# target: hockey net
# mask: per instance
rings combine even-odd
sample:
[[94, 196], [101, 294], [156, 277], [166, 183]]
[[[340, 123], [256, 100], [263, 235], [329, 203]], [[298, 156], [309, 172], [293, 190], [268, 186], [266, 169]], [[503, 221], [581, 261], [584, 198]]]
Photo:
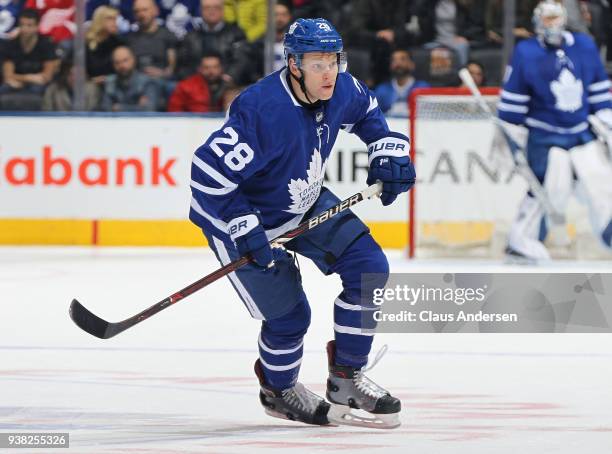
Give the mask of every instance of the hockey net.
[[[409, 256], [418, 258], [441, 257], [498, 258], [503, 256], [510, 225], [527, 190], [527, 184], [514, 170], [503, 150], [494, 141], [494, 126], [490, 119], [479, 107], [467, 89], [458, 88], [415, 89], [410, 98], [410, 128], [413, 158], [417, 172], [417, 184], [410, 195], [409, 226]], [[591, 232], [586, 210], [573, 197], [567, 211], [569, 245], [562, 245], [546, 240], [554, 258], [582, 259], [612, 259], [612, 254], [597, 243]], [[480, 90], [495, 113], [499, 88], [485, 88]]]

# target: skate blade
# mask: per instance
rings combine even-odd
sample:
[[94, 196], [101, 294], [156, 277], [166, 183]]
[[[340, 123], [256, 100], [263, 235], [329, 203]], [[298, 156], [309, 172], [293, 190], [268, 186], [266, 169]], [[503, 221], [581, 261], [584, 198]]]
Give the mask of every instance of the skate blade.
[[523, 256], [519, 256], [510, 254], [505, 254], [503, 262], [508, 265], [523, 266], [537, 266], [541, 264], [540, 260]]
[[369, 417], [364, 416], [354, 413], [354, 411], [351, 407], [336, 404], [332, 404], [327, 416], [331, 424], [346, 425], [379, 429], [391, 429], [399, 427], [401, 423], [399, 419], [399, 413], [387, 414], [375, 414], [367, 412]]
[[296, 419], [290, 418], [287, 415], [268, 408], [264, 408], [265, 413], [270, 416], [275, 418], [282, 419], [299, 423], [304, 424], [313, 425], [311, 426], [328, 427], [330, 426], [334, 427], [338, 425], [338, 424], [329, 419], [329, 413], [328, 418], [329, 423], [324, 425], [312, 424], [307, 423]]

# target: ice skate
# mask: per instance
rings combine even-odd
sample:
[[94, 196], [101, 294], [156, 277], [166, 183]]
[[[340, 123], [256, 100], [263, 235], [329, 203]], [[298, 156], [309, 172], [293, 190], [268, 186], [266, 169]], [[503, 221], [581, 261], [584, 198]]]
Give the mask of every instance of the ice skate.
[[[378, 385], [365, 376], [364, 372], [374, 367], [384, 354], [387, 348], [381, 350], [371, 366], [358, 369], [347, 366], [340, 366], [335, 364], [335, 341], [330, 341], [327, 345], [327, 349], [329, 365], [329, 377], [327, 383], [327, 399], [333, 404], [328, 415], [330, 422], [340, 424], [376, 428], [394, 428], [400, 426], [399, 414], [401, 407], [400, 400], [390, 395], [388, 391]], [[351, 410], [362, 410], [370, 415], [363, 416]]]
[[526, 266], [533, 265], [538, 265], [538, 260], [528, 256], [520, 252], [513, 248], [508, 245], [504, 251], [504, 263], [512, 265], [522, 265]]
[[255, 364], [255, 372], [260, 382], [261, 389], [259, 394], [260, 400], [265, 409], [266, 414], [274, 417], [316, 425], [326, 425], [330, 424], [327, 414], [330, 409], [330, 404], [326, 402], [323, 398], [309, 391], [303, 384], [299, 383], [292, 387], [284, 390], [275, 390], [265, 385], [263, 373], [259, 359]]

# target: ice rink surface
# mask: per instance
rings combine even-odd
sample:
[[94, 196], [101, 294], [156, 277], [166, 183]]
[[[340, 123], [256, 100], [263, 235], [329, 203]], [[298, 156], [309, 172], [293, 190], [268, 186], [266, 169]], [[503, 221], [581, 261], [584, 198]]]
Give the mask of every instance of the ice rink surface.
[[[102, 317], [114, 322], [135, 314], [218, 267], [209, 249], [0, 248], [0, 432], [70, 432], [70, 449], [3, 450], [9, 452], [131, 453], [135, 454], [208, 453], [303, 453], [348, 451], [358, 453], [555, 453], [611, 453], [612, 445], [612, 334], [381, 334], [375, 339], [374, 351], [388, 343], [390, 351], [368, 376], [403, 399], [402, 426], [394, 430], [371, 430], [347, 427], [313, 427], [266, 417], [257, 399], [258, 385], [251, 368], [257, 355], [258, 322], [251, 320], [226, 279], [218, 282], [109, 341], [96, 339], [78, 329], [68, 317], [68, 306], [73, 297]], [[332, 307], [341, 285], [336, 277], [324, 277], [305, 259], [300, 261], [306, 290], [313, 310], [312, 326], [306, 338], [300, 381], [322, 395], [327, 374], [324, 345], [332, 336]], [[392, 272], [453, 272], [532, 271], [525, 267], [510, 267], [494, 262], [408, 262], [399, 252], [390, 252]], [[533, 271], [611, 272], [611, 263], [561, 263]]]

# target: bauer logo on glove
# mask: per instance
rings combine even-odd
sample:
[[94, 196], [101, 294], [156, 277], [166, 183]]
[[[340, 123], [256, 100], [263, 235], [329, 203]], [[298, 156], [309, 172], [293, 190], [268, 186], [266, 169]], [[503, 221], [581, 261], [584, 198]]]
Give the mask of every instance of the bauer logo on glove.
[[383, 190], [381, 194], [381, 200], [384, 206], [388, 206], [396, 199], [398, 195], [411, 189], [415, 182], [416, 176], [414, 167], [408, 155], [410, 147], [407, 137], [399, 133], [391, 132], [389, 136], [368, 145], [369, 159], [370, 166], [368, 176], [367, 183], [372, 184], [380, 180], [383, 184]]

